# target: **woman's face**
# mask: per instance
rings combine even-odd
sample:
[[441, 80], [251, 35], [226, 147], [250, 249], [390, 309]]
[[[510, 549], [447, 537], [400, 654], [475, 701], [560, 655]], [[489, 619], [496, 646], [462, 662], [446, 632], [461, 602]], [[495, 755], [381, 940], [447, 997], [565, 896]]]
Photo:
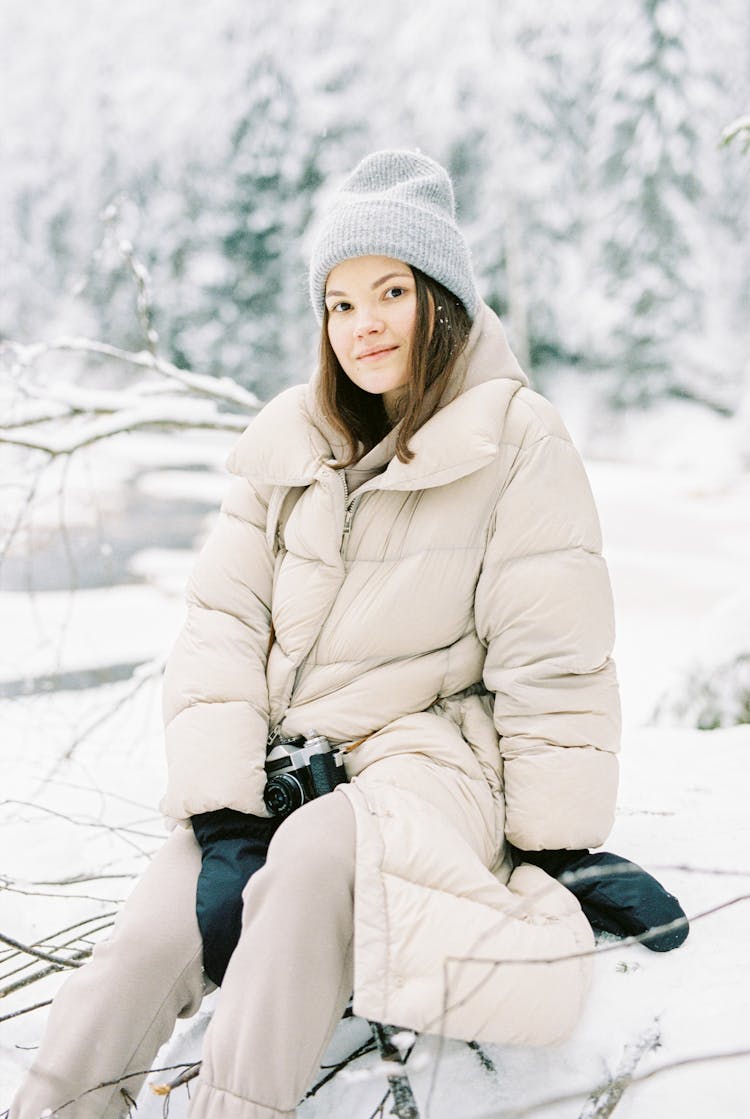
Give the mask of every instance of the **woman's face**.
[[364, 391], [382, 395], [386, 410], [391, 411], [400, 390], [410, 379], [412, 343], [415, 329], [417, 304], [415, 280], [411, 268], [400, 260], [381, 256], [366, 256], [345, 260], [333, 268], [327, 279], [325, 299], [328, 311], [328, 336], [336, 357], [347, 376]]

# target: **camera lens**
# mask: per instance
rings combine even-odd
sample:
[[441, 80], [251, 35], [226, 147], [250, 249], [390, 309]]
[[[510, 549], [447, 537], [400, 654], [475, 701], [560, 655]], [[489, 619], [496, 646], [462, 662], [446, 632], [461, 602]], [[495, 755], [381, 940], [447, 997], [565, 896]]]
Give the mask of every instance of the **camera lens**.
[[264, 801], [268, 811], [277, 816], [286, 816], [304, 803], [305, 799], [304, 789], [298, 779], [293, 774], [280, 774], [269, 779], [264, 790]]

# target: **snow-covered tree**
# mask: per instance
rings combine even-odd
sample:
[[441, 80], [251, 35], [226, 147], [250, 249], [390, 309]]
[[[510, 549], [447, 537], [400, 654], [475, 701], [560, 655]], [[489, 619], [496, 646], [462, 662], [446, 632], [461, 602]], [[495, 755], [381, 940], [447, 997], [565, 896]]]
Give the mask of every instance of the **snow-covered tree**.
[[601, 185], [611, 201], [602, 246], [602, 265], [607, 278], [607, 293], [613, 306], [612, 356], [620, 372], [618, 398], [623, 404], [644, 403], [674, 387], [675, 339], [703, 328], [699, 290], [694, 281], [692, 230], [699, 221], [703, 189], [699, 173], [699, 146], [693, 115], [696, 77], [686, 51], [686, 0], [640, 0], [613, 13], [611, 47], [604, 61], [602, 92], [609, 108], [609, 119], [603, 118]]

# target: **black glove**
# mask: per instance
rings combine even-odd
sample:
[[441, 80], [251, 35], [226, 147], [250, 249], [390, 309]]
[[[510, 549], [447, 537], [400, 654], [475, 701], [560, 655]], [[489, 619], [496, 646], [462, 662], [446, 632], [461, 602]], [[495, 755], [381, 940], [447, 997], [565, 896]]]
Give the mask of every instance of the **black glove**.
[[586, 916], [593, 928], [620, 936], [639, 935], [679, 919], [683, 923], [670, 931], [653, 933], [641, 942], [652, 951], [664, 952], [680, 946], [688, 936], [689, 922], [678, 901], [651, 875], [638, 865], [620, 856], [607, 852], [591, 853], [587, 850], [532, 852], [517, 851], [518, 862], [528, 862], [538, 866], [557, 879], [577, 897]]
[[225, 808], [192, 816], [193, 831], [202, 849], [202, 866], [197, 883], [196, 906], [198, 922], [203, 942], [204, 970], [214, 983], [221, 984], [230, 958], [240, 938], [242, 911], [242, 892], [250, 877], [264, 865], [271, 838], [281, 822], [281, 818], [263, 818]]

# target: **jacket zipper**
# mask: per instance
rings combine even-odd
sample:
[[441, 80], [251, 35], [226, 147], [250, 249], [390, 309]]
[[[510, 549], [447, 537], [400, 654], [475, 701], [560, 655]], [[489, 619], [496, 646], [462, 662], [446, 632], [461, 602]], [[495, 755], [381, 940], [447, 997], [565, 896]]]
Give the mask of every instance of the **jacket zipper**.
[[345, 514], [342, 537], [341, 550], [343, 554], [347, 539], [350, 532], [353, 517], [360, 495], [356, 494], [350, 498], [344, 471], [342, 470], [340, 473], [344, 488], [345, 504]]
[[[346, 544], [350, 532], [353, 516], [361, 494], [357, 493], [350, 498], [347, 481], [343, 470], [338, 472], [344, 488], [345, 510], [345, 515], [342, 535], [341, 552], [343, 556]], [[267, 742], [267, 750], [270, 749], [280, 735], [280, 728], [283, 721], [283, 715], [281, 719], [270, 731]], [[303, 665], [298, 665], [295, 671], [292, 688], [287, 702], [287, 706], [296, 689], [300, 674]]]

